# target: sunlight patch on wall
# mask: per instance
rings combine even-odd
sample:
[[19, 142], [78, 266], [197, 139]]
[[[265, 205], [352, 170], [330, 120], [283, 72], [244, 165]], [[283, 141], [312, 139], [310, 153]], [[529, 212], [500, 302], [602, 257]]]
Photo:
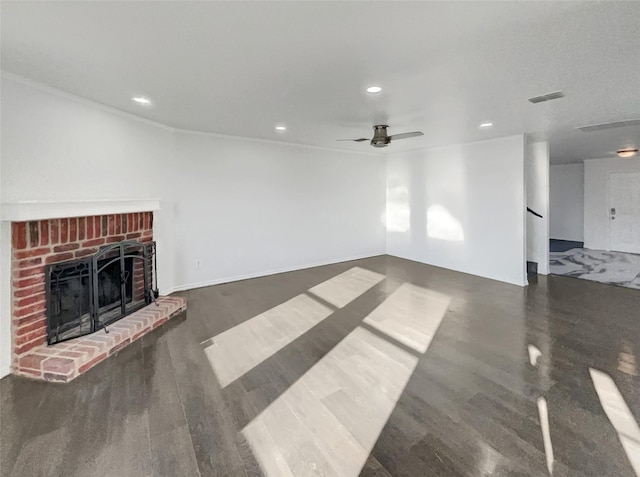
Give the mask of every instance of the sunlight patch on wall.
[[318, 475], [341, 477], [355, 477], [359, 475], [371, 451], [411, 377], [422, 353], [427, 350], [448, 308], [450, 297], [405, 282], [365, 319], [363, 324], [350, 333], [242, 430], [267, 477]]
[[410, 222], [411, 218], [411, 214], [409, 202], [409, 193], [407, 187], [403, 186], [387, 187], [387, 199], [386, 222], [387, 231], [391, 232], [404, 233], [409, 231], [411, 226]]
[[454, 217], [446, 208], [440, 205], [431, 205], [427, 211], [427, 237], [432, 238], [449, 241], [464, 241], [464, 233], [463, 228], [459, 220]]
[[[302, 335], [332, 314], [334, 309], [305, 293], [297, 296], [238, 325], [204, 342], [204, 350], [221, 387], [225, 387], [252, 369]], [[342, 308], [385, 278], [383, 275], [359, 267], [355, 267], [308, 290], [337, 308]]]

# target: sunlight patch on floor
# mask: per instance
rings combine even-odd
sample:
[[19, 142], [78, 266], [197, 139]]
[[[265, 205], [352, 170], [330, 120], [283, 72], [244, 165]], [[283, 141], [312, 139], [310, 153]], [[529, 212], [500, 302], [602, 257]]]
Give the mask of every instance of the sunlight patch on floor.
[[[551, 439], [549, 417], [547, 401], [544, 397], [538, 397], [537, 402], [537, 406], [545, 453], [546, 466], [550, 475], [553, 475], [553, 470], [555, 461], [553, 447]], [[527, 345], [530, 363], [534, 367], [538, 367], [538, 360], [542, 357], [542, 353], [539, 348], [532, 344]]]
[[338, 308], [342, 308], [364, 293], [376, 284], [382, 281], [386, 277], [375, 272], [357, 267], [355, 267], [335, 277], [309, 289], [309, 293], [316, 296]]
[[362, 326], [356, 328], [242, 430], [267, 477], [321, 475], [325, 476], [354, 477], [359, 474], [411, 376], [422, 353], [427, 350], [450, 304], [450, 297], [405, 282], [365, 319]]
[[[297, 296], [226, 331], [206, 341], [204, 351], [222, 388], [224, 388], [302, 335], [332, 314], [336, 310], [305, 293]], [[343, 307], [384, 279], [383, 275], [361, 268], [355, 267], [308, 290], [337, 308]]]
[[529, 355], [530, 363], [533, 367], [537, 366], [538, 359], [542, 356], [542, 352], [535, 346], [529, 343], [528, 347], [528, 351]]
[[621, 394], [613, 379], [607, 374], [596, 369], [590, 368], [591, 377], [602, 406], [605, 413], [618, 434], [618, 436], [631, 465], [637, 476], [640, 476], [640, 428], [635, 418]]
[[551, 476], [553, 474], [554, 458], [553, 448], [551, 440], [549, 422], [548, 409], [546, 399], [543, 397], [538, 397], [537, 402], [540, 422], [543, 438], [547, 468]]

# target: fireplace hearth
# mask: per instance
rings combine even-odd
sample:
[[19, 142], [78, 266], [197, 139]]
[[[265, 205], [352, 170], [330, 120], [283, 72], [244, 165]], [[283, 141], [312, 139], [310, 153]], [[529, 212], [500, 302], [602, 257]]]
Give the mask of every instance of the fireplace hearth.
[[45, 266], [46, 294], [47, 343], [50, 345], [92, 333], [102, 329], [107, 333], [109, 325], [149, 304], [157, 298], [155, 259], [155, 242], [142, 243], [135, 241], [122, 241], [102, 248], [95, 255]]

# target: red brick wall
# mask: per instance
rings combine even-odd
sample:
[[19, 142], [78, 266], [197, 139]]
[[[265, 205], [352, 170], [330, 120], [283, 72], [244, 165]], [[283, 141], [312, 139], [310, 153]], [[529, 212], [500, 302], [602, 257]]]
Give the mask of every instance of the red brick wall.
[[[102, 245], [127, 240], [146, 242], [153, 240], [153, 212], [142, 212], [140, 213], [121, 214], [12, 223], [12, 337], [14, 366], [21, 355], [35, 347], [46, 343], [46, 330], [45, 265], [69, 260], [95, 254]], [[136, 280], [135, 297], [141, 293], [139, 280]], [[142, 274], [141, 268], [134, 270], [134, 278]]]

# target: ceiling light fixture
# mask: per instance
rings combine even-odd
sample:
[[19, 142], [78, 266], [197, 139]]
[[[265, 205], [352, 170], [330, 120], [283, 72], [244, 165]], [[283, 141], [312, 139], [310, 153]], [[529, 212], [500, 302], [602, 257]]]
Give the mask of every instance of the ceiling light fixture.
[[479, 128], [483, 128], [484, 129], [493, 127], [493, 123], [491, 122], [484, 122], [479, 125]]
[[617, 153], [619, 157], [624, 158], [629, 158], [634, 156], [638, 154], [638, 150], [637, 148], [627, 147], [628, 148], [623, 148], [618, 150]]
[[285, 131], [287, 129], [286, 126], [282, 125], [276, 125], [275, 128], [277, 131]]
[[535, 104], [552, 100], [560, 99], [565, 97], [564, 93], [561, 91], [554, 91], [556, 92], [549, 93], [542, 95], [534, 97], [528, 99], [528, 101], [534, 104]]
[[151, 100], [145, 97], [141, 96], [131, 97], [132, 101], [133, 101], [141, 105], [145, 105], [146, 106], [151, 104]]
[[376, 94], [381, 92], [382, 90], [382, 88], [378, 86], [371, 86], [367, 88], [367, 92], [372, 94]]

